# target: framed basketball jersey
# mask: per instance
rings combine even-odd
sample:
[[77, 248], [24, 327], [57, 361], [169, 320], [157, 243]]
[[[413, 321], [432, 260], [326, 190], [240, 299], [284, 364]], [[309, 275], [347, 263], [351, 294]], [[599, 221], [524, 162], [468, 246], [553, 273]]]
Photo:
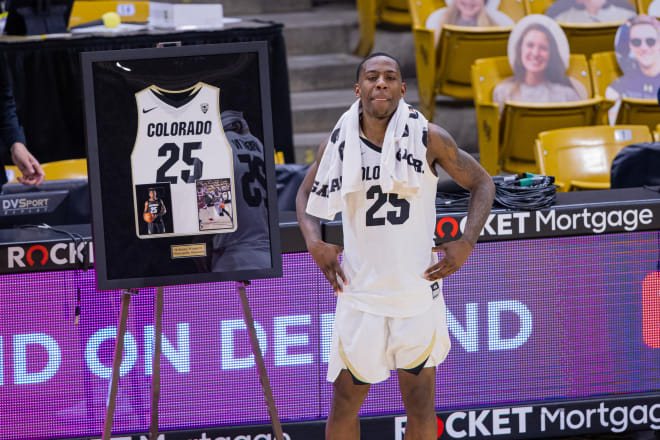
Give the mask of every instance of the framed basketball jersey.
[[232, 280], [281, 277], [281, 260], [277, 209], [267, 47], [263, 42], [92, 52], [82, 54], [88, 163], [97, 282], [100, 289], [128, 288]]
[[216, 198], [218, 206], [209, 215], [208, 206], [198, 209], [198, 198], [204, 196], [203, 182], [216, 182], [218, 187], [225, 181], [230, 193], [234, 193], [234, 178], [232, 148], [224, 132], [220, 114], [219, 99], [220, 90], [216, 87], [201, 82], [182, 90], [168, 90], [152, 85], [135, 94], [138, 118], [137, 133], [131, 159], [132, 178], [134, 185], [169, 185], [171, 208], [161, 216], [171, 214], [173, 227], [170, 232], [140, 234], [139, 224], [142, 219], [139, 202], [135, 214], [135, 231], [139, 238], [235, 232], [237, 227], [236, 209], [233, 203], [223, 203], [223, 208], [218, 212], [220, 201]]

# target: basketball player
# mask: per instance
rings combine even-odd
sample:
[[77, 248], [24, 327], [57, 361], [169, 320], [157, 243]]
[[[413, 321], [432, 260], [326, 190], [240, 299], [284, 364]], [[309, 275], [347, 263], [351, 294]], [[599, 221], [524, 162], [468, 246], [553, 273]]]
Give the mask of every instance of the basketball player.
[[157, 192], [155, 188], [148, 189], [149, 199], [145, 202], [144, 213], [150, 212], [152, 216], [152, 222], [147, 223], [148, 233], [150, 235], [157, 234], [161, 234], [165, 232], [165, 227], [163, 217], [167, 212], [166, 208], [162, 199], [157, 199]]
[[[205, 210], [208, 214], [209, 208], [213, 208], [215, 200], [211, 189], [209, 188], [205, 188], [204, 190], [204, 194]], [[213, 221], [214, 219], [213, 213], [213, 209], [211, 209], [211, 213], [209, 215], [209, 221]]]
[[[406, 91], [398, 62], [389, 55], [380, 53], [369, 56], [359, 65], [354, 95], [361, 101], [360, 144], [364, 188], [347, 194], [343, 202], [342, 219], [345, 250], [342, 266], [337, 259], [343, 248], [322, 241], [319, 219], [306, 213], [316, 174], [330, 140], [323, 143], [298, 192], [296, 203], [299, 223], [309, 251], [338, 296], [332, 345], [328, 368], [328, 380], [334, 382], [332, 403], [326, 427], [326, 440], [356, 440], [360, 438], [358, 412], [372, 383], [388, 379], [391, 370], [396, 369], [407, 417], [405, 440], [435, 440], [437, 435], [434, 401], [436, 365], [443, 361], [449, 348], [444, 302], [440, 292], [441, 280], [459, 269], [468, 258], [488, 216], [494, 196], [494, 186], [489, 175], [472, 157], [458, 148], [450, 135], [436, 124], [428, 123], [428, 136], [421, 138], [426, 145], [418, 162], [423, 169], [417, 194], [405, 197], [395, 193], [383, 194], [381, 206], [390, 209], [387, 213], [374, 210], [381, 198], [366, 188], [369, 174], [363, 171], [380, 163], [380, 151], [388, 125]], [[441, 166], [457, 183], [472, 192], [465, 231], [459, 239], [433, 248], [433, 227], [435, 220], [436, 166]], [[438, 263], [434, 256], [439, 250], [445, 255]], [[410, 216], [403, 216], [403, 209], [396, 209], [408, 205]], [[412, 267], [411, 261], [431, 262]], [[346, 158], [347, 144], [341, 152]], [[407, 312], [421, 308], [421, 313]]]

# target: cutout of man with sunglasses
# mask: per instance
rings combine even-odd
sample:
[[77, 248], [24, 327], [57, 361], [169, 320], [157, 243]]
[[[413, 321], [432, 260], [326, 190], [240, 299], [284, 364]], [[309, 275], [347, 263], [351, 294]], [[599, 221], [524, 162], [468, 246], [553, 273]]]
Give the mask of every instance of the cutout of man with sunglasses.
[[[613, 82], [606, 90], [606, 98], [618, 101], [622, 96], [631, 98], [646, 99], [656, 99], [660, 85], [660, 21], [652, 17], [640, 14], [622, 25], [617, 33], [616, 43], [617, 49], [624, 48], [623, 53], [617, 53], [617, 57], [624, 74]], [[624, 62], [628, 57], [632, 63]], [[623, 28], [628, 26], [628, 32]], [[625, 41], [627, 36], [627, 46]]]

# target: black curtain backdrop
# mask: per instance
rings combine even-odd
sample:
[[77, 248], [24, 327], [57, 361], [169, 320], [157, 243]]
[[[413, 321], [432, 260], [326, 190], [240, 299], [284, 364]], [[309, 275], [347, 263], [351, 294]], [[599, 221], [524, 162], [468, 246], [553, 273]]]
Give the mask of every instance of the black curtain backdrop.
[[179, 41], [184, 45], [193, 45], [258, 41], [268, 42], [271, 100], [274, 143], [276, 150], [283, 151], [287, 162], [294, 162], [293, 149], [291, 113], [285, 43], [282, 33], [283, 24], [264, 23], [255, 27], [234, 28], [216, 31], [145, 34], [126, 36], [92, 36], [55, 39], [16, 41], [0, 41], [0, 51], [11, 72], [19, 119], [25, 130], [28, 148], [42, 162], [86, 157], [81, 72], [79, 54], [86, 51], [114, 50], [155, 47], [157, 43]]

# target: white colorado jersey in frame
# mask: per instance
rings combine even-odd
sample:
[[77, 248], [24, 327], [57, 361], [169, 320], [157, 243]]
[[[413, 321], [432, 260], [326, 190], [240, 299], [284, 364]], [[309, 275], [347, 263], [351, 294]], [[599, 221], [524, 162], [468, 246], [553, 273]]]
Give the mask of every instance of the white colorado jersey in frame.
[[[151, 184], [169, 184], [172, 207], [167, 209], [172, 216], [173, 232], [156, 236], [141, 235], [138, 223], [141, 213], [136, 211], [136, 234], [141, 238], [153, 238], [167, 236], [234, 232], [238, 221], [233, 203], [230, 208], [233, 221], [230, 228], [201, 231], [197, 200], [197, 180], [230, 179], [232, 193], [234, 193], [234, 181], [232, 149], [223, 131], [219, 105], [219, 89], [201, 82], [192, 87], [182, 90], [166, 90], [153, 85], [136, 93], [138, 120], [138, 130], [131, 158], [134, 198], [136, 185]], [[135, 206], [140, 206], [141, 201], [137, 200]]]

